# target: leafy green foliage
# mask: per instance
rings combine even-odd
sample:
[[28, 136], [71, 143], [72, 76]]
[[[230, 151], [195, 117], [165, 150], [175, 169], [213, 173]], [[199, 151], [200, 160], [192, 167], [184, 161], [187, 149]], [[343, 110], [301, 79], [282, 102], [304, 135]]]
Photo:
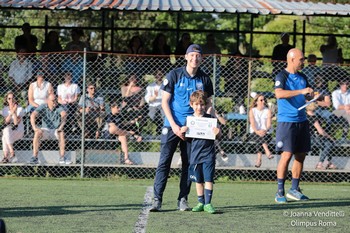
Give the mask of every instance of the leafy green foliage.
[[[37, 28], [45, 25], [45, 18], [47, 14], [49, 26], [68, 27], [67, 29], [59, 29], [63, 49], [70, 40], [70, 27], [95, 27], [96, 29], [85, 30], [84, 40], [89, 42], [93, 50], [102, 50], [101, 37], [102, 17], [106, 19], [106, 27], [115, 26], [118, 30], [106, 30], [104, 50], [110, 50], [113, 42], [113, 51], [125, 51], [129, 40], [135, 35], [140, 35], [149, 53], [151, 49], [153, 39], [159, 31], [165, 34], [173, 51], [182, 32], [176, 36], [178, 16], [180, 24], [180, 30], [197, 30], [191, 33], [192, 41], [203, 45], [207, 33], [202, 32], [209, 30], [215, 34], [216, 40], [223, 53], [232, 53], [236, 51], [237, 43], [244, 44], [249, 47], [250, 35], [241, 33], [237, 42], [236, 26], [237, 14], [219, 13], [192, 13], [184, 12], [180, 14], [176, 12], [167, 12], [107, 11], [102, 15], [101, 11], [83, 11], [61, 10], [57, 11], [41, 10], [17, 10], [3, 9], [0, 13], [1, 25], [16, 25], [18, 28], [0, 28], [1, 44], [1, 49], [13, 49], [13, 38], [22, 33], [19, 27], [25, 22], [29, 22], [34, 28], [32, 32], [39, 38], [38, 50], [44, 41], [44, 28]], [[254, 34], [253, 41], [253, 47], [263, 56], [270, 56], [274, 46], [280, 43], [279, 33], [284, 31], [293, 32], [293, 25], [295, 19], [298, 33], [302, 33], [302, 22], [306, 19], [306, 33], [330, 33], [344, 35], [349, 34], [349, 17], [292, 16], [256, 15], [253, 19], [254, 31], [271, 32], [276, 32], [276, 35], [270, 34]], [[325, 42], [326, 37], [318, 36], [306, 36], [306, 54], [313, 53], [320, 57], [319, 47]], [[239, 15], [240, 23], [240, 30], [249, 31], [252, 17], [249, 13]], [[350, 46], [349, 39], [345, 37], [338, 37], [339, 47], [343, 48], [344, 58], [350, 57]], [[302, 36], [297, 36], [296, 46], [301, 48]], [[225, 30], [233, 33], [219, 32]], [[342, 3], [347, 1], [336, 1]]]

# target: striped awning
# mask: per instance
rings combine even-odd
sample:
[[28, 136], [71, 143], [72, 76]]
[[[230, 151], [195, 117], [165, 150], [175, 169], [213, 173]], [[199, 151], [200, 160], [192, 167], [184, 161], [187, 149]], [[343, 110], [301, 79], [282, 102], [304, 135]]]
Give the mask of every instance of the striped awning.
[[178, 11], [189, 12], [238, 13], [260, 14], [265, 15], [269, 14], [300, 15], [332, 15], [337, 16], [350, 15], [350, 4], [317, 3], [297, 1], [267, 0], [0, 0], [0, 8], [40, 9], [59, 10], [65, 9], [80, 10], [112, 10], [149, 11]]

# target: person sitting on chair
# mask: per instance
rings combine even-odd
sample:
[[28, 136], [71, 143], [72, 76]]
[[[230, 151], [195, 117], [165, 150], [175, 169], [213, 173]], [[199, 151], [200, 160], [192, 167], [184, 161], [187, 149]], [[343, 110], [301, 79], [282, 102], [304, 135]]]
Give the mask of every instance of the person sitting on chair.
[[257, 161], [255, 167], [259, 168], [262, 163], [262, 154], [260, 148], [262, 146], [268, 159], [274, 158], [268, 147], [268, 144], [271, 140], [271, 111], [267, 106], [265, 97], [261, 94], [257, 94], [253, 101], [249, 112], [250, 132], [252, 140], [256, 141], [257, 151], [257, 156], [258, 154]]
[[19, 106], [16, 100], [13, 92], [9, 92], [5, 95], [4, 102], [4, 107], [1, 112], [1, 114], [4, 118], [4, 123], [5, 125], [2, 131], [3, 133], [2, 138], [2, 142], [3, 154], [4, 156], [1, 162], [4, 163], [10, 163], [14, 162], [15, 154], [13, 144], [17, 141], [23, 138], [24, 134], [24, 125], [22, 119], [24, 112], [23, 107]]
[[[116, 103], [112, 103], [111, 106], [111, 113], [108, 114], [106, 120], [105, 132], [109, 132], [109, 135], [113, 135], [118, 136], [118, 140], [120, 141], [121, 145], [122, 154], [124, 155], [124, 158], [121, 158], [121, 162], [127, 165], [134, 165], [133, 161], [130, 160], [128, 152], [128, 136], [133, 136], [136, 140], [137, 142], [141, 142], [143, 138], [134, 131], [128, 130], [125, 129], [127, 124], [128, 124], [127, 122], [123, 122], [120, 112], [122, 111], [121, 110], [120, 106]], [[133, 122], [128, 122], [131, 124], [135, 123]]]
[[85, 96], [81, 96], [79, 102], [79, 108], [78, 123], [81, 129], [83, 129], [82, 120], [82, 115], [84, 111], [83, 105], [85, 101], [85, 125], [89, 127], [85, 127], [85, 136], [89, 138], [96, 137], [94, 138], [98, 139], [100, 135], [100, 131], [102, 128], [105, 115], [104, 101], [102, 97], [95, 95], [95, 84], [88, 84], [87, 89], [87, 93], [84, 100], [83, 97]]
[[[322, 124], [315, 112], [318, 106], [316, 103], [312, 103], [306, 107], [306, 111], [308, 119], [310, 123], [310, 127], [311, 137], [312, 141], [316, 144], [319, 149], [320, 147], [320, 152], [319, 161], [316, 166], [316, 169], [336, 169], [336, 167], [331, 161], [332, 159], [331, 152], [334, 147], [334, 145], [335, 139], [331, 136], [323, 129]], [[327, 156], [328, 156], [328, 158], [327, 162], [324, 167], [323, 165], [323, 161], [324, 162]]]
[[[59, 142], [59, 153], [60, 157], [59, 160], [59, 164], [71, 164], [71, 162], [65, 158], [65, 143], [64, 126], [66, 122], [66, 113], [62, 108], [58, 106], [57, 99], [55, 94], [51, 93], [48, 97], [48, 102], [37, 107], [31, 115], [31, 124], [34, 131], [33, 148], [33, 156], [29, 163], [32, 164], [39, 164], [38, 156], [39, 148], [41, 139], [42, 140], [57, 139]], [[36, 124], [36, 120], [37, 116], [41, 116], [42, 122], [40, 128]]]

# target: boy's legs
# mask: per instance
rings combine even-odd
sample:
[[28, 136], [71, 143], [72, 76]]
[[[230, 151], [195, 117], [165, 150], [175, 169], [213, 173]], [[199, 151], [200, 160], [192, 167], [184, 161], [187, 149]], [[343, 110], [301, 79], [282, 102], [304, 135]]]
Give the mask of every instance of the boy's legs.
[[[204, 184], [202, 183], [196, 183], [196, 189], [198, 198], [199, 196], [203, 196], [204, 194]], [[203, 205], [204, 203], [204, 198], [203, 200]], [[200, 200], [199, 202], [201, 202]]]
[[196, 190], [198, 202], [198, 204], [194, 207], [192, 209], [193, 212], [199, 212], [204, 211], [205, 198], [204, 193], [204, 185], [203, 168], [203, 164], [193, 164], [189, 166], [189, 172], [190, 180], [196, 183]]
[[203, 163], [203, 175], [205, 183], [204, 196], [205, 200], [204, 211], [205, 211], [212, 214], [216, 212], [214, 208], [211, 203], [213, 192], [213, 185], [215, 170], [215, 159], [214, 161], [206, 162]]

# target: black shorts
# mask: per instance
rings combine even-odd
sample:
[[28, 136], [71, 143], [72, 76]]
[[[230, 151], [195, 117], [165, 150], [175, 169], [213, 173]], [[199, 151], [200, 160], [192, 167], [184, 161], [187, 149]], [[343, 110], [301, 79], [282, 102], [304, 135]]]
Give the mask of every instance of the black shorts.
[[282, 152], [284, 151], [294, 153], [292, 154], [299, 153], [305, 153], [311, 151], [311, 142], [310, 135], [309, 122], [307, 121], [298, 123], [292, 122], [277, 122], [276, 139], [276, 152]]

